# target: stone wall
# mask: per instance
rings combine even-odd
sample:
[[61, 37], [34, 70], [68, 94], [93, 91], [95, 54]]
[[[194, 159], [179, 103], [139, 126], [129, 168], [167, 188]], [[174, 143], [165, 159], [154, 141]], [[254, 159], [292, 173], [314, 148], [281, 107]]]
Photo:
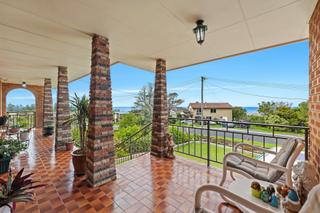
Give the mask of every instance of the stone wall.
[[87, 149], [86, 151], [87, 155], [87, 168], [86, 173], [88, 182], [91, 186], [95, 187], [116, 179], [115, 158], [115, 150], [113, 136], [113, 126], [112, 122], [113, 118], [112, 111], [111, 81], [110, 76], [110, 70], [109, 47], [108, 39], [98, 35], [94, 35], [92, 39], [91, 75], [90, 86], [89, 122]]
[[55, 149], [58, 151], [62, 150], [66, 150], [66, 143], [70, 142], [72, 141], [71, 134], [71, 127], [70, 123], [66, 123], [66, 122], [69, 118], [70, 114], [69, 97], [67, 69], [66, 67], [59, 66], [58, 69], [58, 76], [57, 95], [57, 99], [56, 120], [56, 127], [55, 132], [56, 130], [55, 139]]
[[155, 82], [154, 93], [153, 119], [152, 122], [152, 135], [151, 154], [160, 157], [166, 157], [168, 148], [167, 142], [168, 122], [168, 114], [167, 97], [166, 74], [166, 61], [162, 59], [157, 59], [156, 64]]
[[318, 181], [320, 176], [320, 1], [318, 1], [317, 5], [311, 18], [309, 24], [309, 116], [310, 138], [310, 145], [309, 150], [310, 160], [316, 165], [316, 169], [318, 173]]

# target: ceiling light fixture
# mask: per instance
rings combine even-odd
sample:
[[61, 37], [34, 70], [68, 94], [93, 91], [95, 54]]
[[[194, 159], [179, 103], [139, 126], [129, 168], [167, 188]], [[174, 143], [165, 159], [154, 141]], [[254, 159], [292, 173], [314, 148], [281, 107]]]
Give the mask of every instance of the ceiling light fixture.
[[206, 24], [205, 26], [203, 23], [205, 21], [201, 20], [197, 20], [196, 24], [198, 25], [193, 29], [194, 35], [195, 33], [197, 43], [201, 45], [204, 42], [205, 38], [205, 30], [206, 32], [208, 28]]

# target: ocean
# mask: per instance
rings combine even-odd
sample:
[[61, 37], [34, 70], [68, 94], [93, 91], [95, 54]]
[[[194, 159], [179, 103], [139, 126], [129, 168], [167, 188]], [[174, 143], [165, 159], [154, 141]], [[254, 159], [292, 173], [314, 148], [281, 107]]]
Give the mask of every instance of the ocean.
[[257, 114], [258, 112], [258, 107], [242, 107], [245, 108], [248, 114]]
[[113, 110], [119, 112], [121, 114], [125, 114], [129, 112], [133, 109], [133, 107], [119, 106], [117, 107], [113, 107]]

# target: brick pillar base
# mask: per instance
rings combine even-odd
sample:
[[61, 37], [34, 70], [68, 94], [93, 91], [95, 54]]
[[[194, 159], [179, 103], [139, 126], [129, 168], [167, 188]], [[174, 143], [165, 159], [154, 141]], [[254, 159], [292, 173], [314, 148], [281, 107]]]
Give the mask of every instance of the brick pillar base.
[[116, 179], [115, 158], [115, 151], [113, 137], [112, 114], [112, 106], [111, 87], [110, 70], [109, 47], [108, 39], [98, 35], [94, 35], [92, 39], [91, 75], [90, 86], [89, 122], [87, 149], [86, 153], [87, 155], [87, 168], [86, 173], [88, 182], [91, 186], [95, 187]]
[[310, 68], [309, 75], [309, 116], [310, 138], [310, 145], [309, 149], [310, 161], [314, 163], [318, 174], [317, 178], [320, 180], [320, 115], [320, 54], [320, 1], [318, 1], [317, 5], [311, 18], [309, 22], [309, 70]]
[[58, 76], [57, 97], [56, 122], [55, 148], [58, 151], [62, 150], [66, 150], [66, 143], [68, 143], [72, 141], [71, 134], [71, 125], [68, 123], [64, 123], [69, 119], [70, 113], [69, 101], [68, 80], [67, 73], [67, 69], [68, 68], [59, 66], [58, 69]]
[[51, 89], [52, 89], [51, 83], [51, 79], [47, 79], [47, 77], [44, 81], [44, 90], [43, 95], [44, 99], [43, 104], [43, 129], [50, 126], [53, 126], [53, 115], [52, 98], [52, 93]]
[[152, 135], [151, 154], [160, 157], [167, 157], [168, 146], [167, 142], [168, 120], [167, 92], [166, 83], [166, 64], [165, 60], [161, 59], [157, 59], [156, 64], [155, 82], [154, 95], [153, 117], [152, 124]]

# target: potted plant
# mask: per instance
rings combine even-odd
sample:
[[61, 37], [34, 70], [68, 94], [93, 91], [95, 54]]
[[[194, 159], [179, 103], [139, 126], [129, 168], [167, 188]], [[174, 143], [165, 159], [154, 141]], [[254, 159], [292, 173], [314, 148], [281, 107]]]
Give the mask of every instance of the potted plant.
[[78, 149], [74, 150], [72, 153], [72, 160], [74, 168], [74, 172], [76, 175], [80, 175], [85, 173], [86, 165], [85, 143], [87, 136], [87, 128], [89, 116], [89, 100], [85, 95], [80, 98], [75, 92], [75, 96], [71, 99], [72, 112], [68, 122], [72, 124], [77, 128], [78, 128], [79, 136], [76, 145], [78, 145]]
[[10, 161], [15, 155], [24, 150], [27, 148], [27, 144], [17, 140], [11, 139], [8, 140], [4, 139], [0, 139], [0, 174], [2, 174], [8, 172]]
[[37, 181], [34, 181], [31, 179], [32, 173], [24, 176], [22, 176], [23, 172], [24, 169], [21, 169], [14, 178], [14, 180], [11, 171], [9, 171], [9, 173], [7, 181], [3, 180], [5, 179], [0, 179], [0, 213], [6, 213], [13, 212], [16, 203], [19, 202], [26, 202], [33, 201], [34, 199], [34, 193], [30, 190], [37, 188], [45, 186], [44, 184], [40, 184], [36, 185]]
[[49, 136], [53, 135], [54, 131], [54, 127], [52, 126], [46, 126], [48, 127], [44, 127], [43, 131], [43, 135], [45, 136]]
[[0, 116], [0, 126], [2, 126], [6, 125], [7, 119], [8, 121], [8, 116], [4, 115], [5, 116]]

